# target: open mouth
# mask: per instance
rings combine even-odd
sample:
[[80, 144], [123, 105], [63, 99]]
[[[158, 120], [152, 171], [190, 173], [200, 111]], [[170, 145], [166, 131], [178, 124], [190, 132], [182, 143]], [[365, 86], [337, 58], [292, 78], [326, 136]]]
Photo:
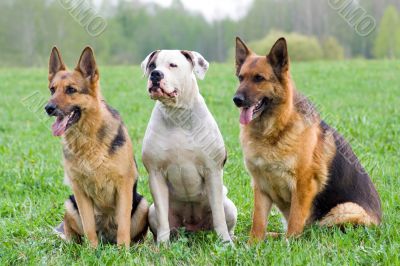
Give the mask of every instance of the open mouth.
[[52, 131], [54, 136], [62, 136], [69, 127], [78, 122], [81, 116], [81, 109], [78, 107], [74, 107], [69, 113], [65, 114], [61, 114], [56, 117], [56, 121], [53, 123], [52, 127]]
[[265, 97], [263, 98], [255, 104], [249, 107], [241, 107], [240, 110], [240, 123], [244, 125], [246, 125], [248, 124], [255, 118], [260, 114], [261, 114], [263, 110], [264, 110], [266, 105], [267, 100]]
[[177, 95], [177, 89], [173, 89], [175, 90], [171, 92], [166, 92], [160, 85], [159, 83], [155, 84], [151, 84], [153, 85], [148, 89], [150, 96], [152, 99], [167, 98], [175, 98]]

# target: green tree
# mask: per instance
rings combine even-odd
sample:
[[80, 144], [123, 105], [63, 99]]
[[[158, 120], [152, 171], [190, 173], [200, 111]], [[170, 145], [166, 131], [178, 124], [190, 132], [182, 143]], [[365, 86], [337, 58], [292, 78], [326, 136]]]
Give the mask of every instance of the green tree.
[[331, 60], [340, 60], [344, 58], [344, 50], [343, 48], [337, 40], [337, 39], [331, 36], [328, 37], [322, 40], [321, 44], [323, 52], [324, 58], [324, 59]]
[[380, 58], [389, 58], [391, 59], [400, 57], [400, 29], [400, 19], [399, 14], [395, 6], [388, 6], [385, 11], [379, 26], [379, 29], [376, 37], [373, 51], [375, 57]]
[[285, 37], [288, 43], [288, 48], [291, 61], [308, 61], [319, 60], [323, 59], [323, 51], [321, 46], [319, 42], [316, 37], [310, 36], [305, 35], [293, 32], [291, 33], [282, 32], [273, 30], [267, 35], [263, 38], [259, 40], [249, 42], [249, 46], [252, 50], [258, 54], [266, 54], [270, 49], [275, 42], [281, 37]]

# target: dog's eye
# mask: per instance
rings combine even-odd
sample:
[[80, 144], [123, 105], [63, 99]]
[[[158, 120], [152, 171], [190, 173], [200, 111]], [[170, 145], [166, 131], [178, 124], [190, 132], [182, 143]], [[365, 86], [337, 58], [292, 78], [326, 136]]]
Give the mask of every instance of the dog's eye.
[[177, 68], [178, 66], [176, 64], [172, 63], [171, 62], [169, 66], [172, 68]]
[[55, 92], [55, 88], [53, 87], [51, 87], [50, 90], [51, 95], [53, 95]]
[[72, 94], [77, 92], [78, 91], [74, 88], [70, 86], [67, 87], [65, 92], [67, 93], [65, 94]]
[[259, 75], [255, 75], [253, 79], [255, 83], [256, 82], [261, 82], [265, 80], [265, 78], [263, 76]]
[[149, 70], [152, 70], [156, 68], [156, 66], [154, 62], [153, 62], [148, 66]]
[[244, 78], [242, 75], [239, 75], [238, 78], [240, 82], [242, 82]]

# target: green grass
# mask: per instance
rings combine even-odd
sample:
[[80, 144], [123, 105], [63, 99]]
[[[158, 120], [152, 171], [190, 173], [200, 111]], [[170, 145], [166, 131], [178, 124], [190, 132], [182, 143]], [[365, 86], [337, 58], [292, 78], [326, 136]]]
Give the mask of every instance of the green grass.
[[[308, 228], [301, 238], [287, 241], [283, 239], [272, 240], [253, 246], [246, 245], [251, 224], [252, 194], [249, 175], [244, 168], [242, 154], [238, 139], [239, 130], [238, 113], [231, 100], [237, 86], [233, 66], [212, 64], [206, 79], [200, 82], [201, 91], [222, 132], [228, 151], [228, 160], [225, 170], [224, 181], [229, 191], [229, 196], [238, 208], [235, 248], [222, 246], [213, 232], [183, 236], [166, 248], [155, 246], [150, 233], [145, 243], [133, 246], [129, 251], [119, 250], [114, 246], [106, 245], [93, 250], [87, 245], [66, 244], [52, 234], [52, 227], [61, 221], [63, 214], [63, 203], [71, 190], [63, 184], [63, 172], [60, 139], [51, 136], [50, 126], [52, 119], [47, 118], [43, 110], [44, 103], [48, 97], [46, 69], [0, 69], [0, 192], [0, 265], [17, 264], [55, 264], [59, 265], [80, 264], [112, 265], [117, 264], [189, 264], [202, 265], [207, 264], [344, 265], [400, 265], [400, 202], [399, 198], [400, 118], [400, 62], [391, 61], [348, 61], [343, 62], [299, 63], [292, 65], [292, 72], [298, 88], [315, 102], [325, 119], [350, 140], [357, 154], [370, 174], [381, 196], [384, 215], [382, 226], [375, 228], [348, 228], [346, 234], [337, 229], [329, 230], [316, 227]], [[132, 137], [140, 171], [139, 191], [151, 202], [148, 184], [148, 176], [141, 162], [141, 143], [154, 103], [148, 98], [145, 88], [145, 81], [138, 67], [101, 67], [103, 94], [109, 103], [120, 111]], [[268, 230], [283, 231], [278, 211], [274, 210], [270, 218]]]

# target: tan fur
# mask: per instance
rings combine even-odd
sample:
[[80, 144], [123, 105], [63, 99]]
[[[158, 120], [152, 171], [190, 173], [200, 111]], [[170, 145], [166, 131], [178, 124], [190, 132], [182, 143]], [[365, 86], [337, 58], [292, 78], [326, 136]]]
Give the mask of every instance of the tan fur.
[[[119, 116], [112, 112], [103, 100], [100, 90], [99, 81], [99, 75], [91, 49], [86, 47], [75, 70], [71, 72], [61, 63], [57, 64], [57, 60], [63, 62], [57, 50], [53, 50], [50, 62], [49, 87], [56, 90], [50, 101], [56, 104], [62, 110], [67, 110], [72, 106], [78, 106], [84, 110], [79, 121], [65, 132], [63, 139], [64, 167], [67, 180], [71, 185], [79, 210], [79, 218], [70, 201], [66, 201], [66, 212], [64, 221], [66, 238], [68, 239], [85, 234], [94, 248], [98, 245], [98, 232], [102, 232], [108, 240], [116, 239], [117, 244], [129, 246], [131, 239], [136, 238], [136, 234], [143, 233], [147, 225], [147, 202], [143, 199], [136, 211], [136, 216], [131, 217], [133, 186], [137, 180], [138, 174], [133, 155], [131, 142], [128, 133]], [[124, 143], [114, 151], [110, 151], [112, 142], [118, 133], [121, 126]], [[73, 86], [79, 91], [71, 95], [65, 94], [65, 88], [69, 86]], [[53, 71], [54, 65], [58, 66], [57, 71]]]
[[131, 228], [130, 232], [131, 234], [131, 239], [136, 242], [140, 242], [144, 241], [144, 239], [147, 233], [148, 222], [148, 218], [149, 206], [147, 201], [143, 198], [143, 199], [139, 204], [136, 211], [132, 217], [131, 224]]
[[251, 230], [251, 234], [254, 238], [250, 241], [264, 239], [265, 235], [265, 232], [267, 224], [267, 217], [271, 209], [272, 205], [272, 200], [257, 186], [253, 186], [254, 196], [254, 205], [253, 218], [253, 222]]
[[74, 240], [79, 243], [81, 242], [81, 236], [84, 235], [83, 228], [79, 214], [74, 208], [72, 205], [71, 201], [66, 201], [65, 203], [65, 207], [66, 211], [64, 217], [64, 229], [66, 240]]
[[[318, 141], [319, 128], [316, 120], [311, 127], [305, 124], [303, 119], [297, 110], [284, 110], [279, 120], [265, 122], [264, 126], [260, 128], [248, 127], [243, 127], [241, 133], [241, 142], [244, 150], [246, 165], [253, 177], [254, 191], [267, 194], [263, 198], [269, 197], [284, 213], [290, 213], [288, 220], [288, 235], [296, 235], [301, 233], [308, 217], [312, 201], [316, 194], [322, 190], [327, 179], [327, 168], [334, 154], [333, 138], [326, 142]], [[254, 229], [251, 234], [258, 239], [264, 238], [264, 232]], [[258, 219], [266, 219], [266, 215], [254, 215], [257, 219], [253, 221], [253, 225], [258, 223], [263, 224]], [[280, 129], [279, 134], [280, 140], [276, 141], [278, 133], [274, 130], [268, 132], [270, 128]], [[255, 211], [262, 209], [258, 205], [257, 199], [255, 197]], [[269, 210], [268, 204], [262, 204]], [[288, 123], [292, 126], [287, 127]], [[265, 199], [261, 201], [269, 201]]]
[[[328, 180], [328, 169], [336, 151], [336, 147], [332, 134], [326, 134], [325, 138], [321, 138], [320, 118], [311, 105], [300, 95], [296, 91], [289, 72], [289, 62], [277, 71], [271, 64], [275, 59], [273, 50], [268, 56], [258, 56], [248, 49], [242, 41], [237, 39], [237, 74], [241, 82], [236, 95], [243, 93], [251, 102], [255, 103], [262, 97], [272, 98], [276, 106], [253, 119], [251, 123], [241, 127], [241, 133], [240, 137], [245, 159], [245, 163], [253, 178], [254, 204], [253, 223], [250, 240], [252, 242], [264, 239], [267, 220], [272, 204], [276, 204], [283, 214], [288, 223], [287, 236], [296, 236], [301, 234], [310, 217], [313, 201], [317, 194], [322, 191]], [[320, 224], [327, 225], [349, 222], [372, 224], [371, 218], [360, 205], [353, 203], [335, 207]], [[255, 82], [253, 77], [258, 74], [265, 78], [263, 82]], [[276, 45], [284, 45], [278, 41]], [[357, 213], [350, 214], [353, 210]]]
[[362, 207], [357, 204], [350, 202], [349, 202], [338, 205], [329, 212], [318, 224], [321, 226], [325, 226], [329, 227], [337, 225], [351, 224], [371, 226], [372, 225], [378, 225], [380, 222], [375, 218], [367, 213]]

